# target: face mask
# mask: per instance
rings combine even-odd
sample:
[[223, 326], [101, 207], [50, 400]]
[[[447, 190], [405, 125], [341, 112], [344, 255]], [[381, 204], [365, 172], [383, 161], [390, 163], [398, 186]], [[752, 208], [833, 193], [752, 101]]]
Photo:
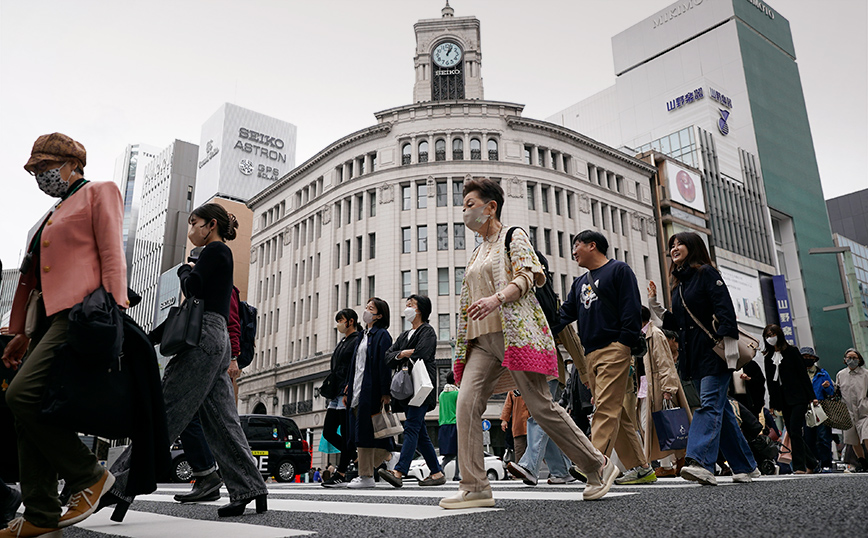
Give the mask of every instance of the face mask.
[[43, 192], [51, 197], [55, 197], [59, 198], [63, 197], [66, 193], [69, 187], [68, 183], [62, 179], [60, 171], [65, 166], [65, 164], [57, 168], [36, 174], [36, 179], [38, 186]]
[[765, 339], [769, 346], [774, 346], [776, 345], [778, 341], [778, 337], [776, 336], [770, 336]]
[[806, 359], [804, 361], [806, 368], [811, 369], [813, 369], [815, 364], [814, 360], [812, 359]]
[[374, 314], [373, 314], [369, 311], [365, 310], [363, 313], [363, 321], [368, 325], [372, 324], [374, 320]]
[[347, 327], [346, 322], [337, 322], [336, 325], [336, 329], [337, 329], [339, 333], [344, 334], [346, 333]]
[[464, 210], [463, 219], [466, 226], [474, 232], [478, 232], [485, 223], [490, 219], [490, 215], [484, 214], [485, 206], [480, 206]]
[[846, 363], [849, 368], [854, 369], [858, 367], [859, 366], [859, 362], [858, 358], [850, 358], [845, 360]]
[[416, 316], [416, 311], [415, 309], [411, 307], [407, 307], [404, 311], [404, 316], [408, 322], [412, 323], [414, 320]]

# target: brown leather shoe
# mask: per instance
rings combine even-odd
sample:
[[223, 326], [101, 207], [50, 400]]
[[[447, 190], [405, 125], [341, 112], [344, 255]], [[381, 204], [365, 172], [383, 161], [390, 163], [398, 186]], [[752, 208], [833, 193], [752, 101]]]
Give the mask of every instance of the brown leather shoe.
[[38, 527], [25, 520], [22, 516], [11, 520], [7, 528], [0, 531], [0, 538], [33, 538], [37, 537], [50, 538], [61, 538], [63, 531], [59, 528], [48, 528]]
[[667, 469], [662, 467], [658, 467], [655, 471], [655, 473], [658, 478], [669, 477], [677, 477], [678, 473], [675, 468], [671, 468]]
[[105, 470], [103, 476], [93, 485], [72, 495], [68, 504], [68, 509], [60, 519], [58, 523], [58, 527], [63, 528], [73, 525], [87, 518], [93, 513], [97, 506], [101, 497], [111, 488], [115, 481], [115, 477]]

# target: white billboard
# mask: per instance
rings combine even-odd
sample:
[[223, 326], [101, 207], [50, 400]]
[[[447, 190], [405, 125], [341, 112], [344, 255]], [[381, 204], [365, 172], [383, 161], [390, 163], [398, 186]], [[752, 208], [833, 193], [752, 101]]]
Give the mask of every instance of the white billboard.
[[738, 322], [760, 328], [765, 327], [765, 315], [759, 279], [757, 275], [750, 275], [724, 267], [720, 267], [719, 271], [730, 293], [734, 306]]
[[665, 184], [667, 188], [667, 192], [669, 199], [673, 201], [702, 212], [706, 211], [701, 177], [696, 173], [678, 165], [675, 161], [667, 160], [664, 165]]

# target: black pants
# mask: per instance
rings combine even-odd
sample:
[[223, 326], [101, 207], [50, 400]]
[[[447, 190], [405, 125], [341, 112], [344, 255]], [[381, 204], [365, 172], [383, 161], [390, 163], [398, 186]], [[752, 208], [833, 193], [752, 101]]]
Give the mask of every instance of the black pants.
[[[355, 454], [355, 450], [351, 443], [347, 443], [348, 437], [345, 435], [348, 430], [347, 413], [347, 409], [328, 409], [326, 413], [322, 435], [328, 442], [341, 451], [340, 457], [336, 471], [342, 474], [346, 474], [349, 463], [354, 459]], [[340, 426], [342, 433], [337, 432]]]
[[805, 427], [805, 415], [807, 411], [807, 404], [802, 404], [798, 405], [783, 407], [783, 416], [789, 436], [792, 453], [792, 465], [793, 471], [803, 471], [817, 468], [818, 462], [811, 450], [809, 450], [804, 440], [803, 431]]

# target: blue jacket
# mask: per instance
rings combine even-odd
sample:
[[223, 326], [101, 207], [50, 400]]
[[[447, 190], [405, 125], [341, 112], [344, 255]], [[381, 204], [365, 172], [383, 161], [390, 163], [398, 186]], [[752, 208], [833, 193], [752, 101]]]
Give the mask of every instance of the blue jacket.
[[[831, 378], [827, 371], [819, 367], [812, 380], [812, 383], [816, 398], [816, 399], [821, 400], [832, 397], [835, 392], [834, 382]], [[829, 381], [829, 387], [823, 387], [822, 385], [824, 381]]]

